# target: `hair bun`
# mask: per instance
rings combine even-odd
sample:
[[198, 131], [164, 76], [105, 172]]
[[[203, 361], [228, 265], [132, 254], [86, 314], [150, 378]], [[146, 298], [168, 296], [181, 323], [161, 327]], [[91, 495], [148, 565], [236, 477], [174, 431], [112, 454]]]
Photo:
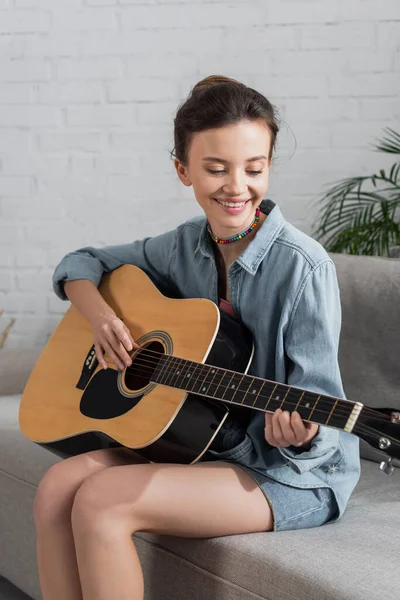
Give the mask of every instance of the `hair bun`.
[[203, 79], [196, 84], [193, 89], [192, 93], [205, 88], [210, 87], [217, 84], [224, 83], [232, 83], [240, 85], [244, 85], [238, 81], [234, 79], [221, 75], [212, 75]]

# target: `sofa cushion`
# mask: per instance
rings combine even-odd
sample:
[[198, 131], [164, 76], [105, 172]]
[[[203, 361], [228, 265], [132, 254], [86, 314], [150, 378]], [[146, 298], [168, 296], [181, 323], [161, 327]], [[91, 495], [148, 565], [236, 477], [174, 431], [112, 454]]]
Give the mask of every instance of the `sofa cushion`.
[[[398, 364], [400, 353], [400, 320], [399, 315], [400, 281], [400, 260], [366, 256], [358, 256], [330, 253], [335, 262], [340, 290], [342, 309], [342, 326], [339, 350], [339, 361], [346, 397], [351, 400], [361, 402], [368, 406], [377, 408], [386, 407], [400, 410], [400, 371]], [[361, 439], [360, 446], [361, 457], [378, 462], [382, 461], [382, 453]]]
[[0, 396], [5, 395], [20, 394], [23, 390], [30, 374], [42, 350], [41, 347], [22, 348], [20, 349], [8, 348], [6, 344], [0, 351]]
[[[209, 539], [188, 539], [142, 533], [135, 534], [139, 555], [144, 567], [147, 592], [146, 600], [211, 600], [238, 600], [256, 598], [272, 600], [395, 600], [398, 596], [395, 580], [400, 552], [400, 472], [396, 471], [393, 476], [385, 476], [374, 463], [362, 460], [362, 475], [343, 518], [336, 523], [309, 530], [227, 536]], [[19, 397], [0, 398], [0, 484], [5, 492], [0, 495], [0, 546], [4, 552], [0, 557], [0, 572], [14, 580], [23, 579], [22, 588], [38, 599], [38, 585], [34, 577], [36, 566], [33, 555], [32, 503], [36, 487], [47, 468], [61, 459], [24, 438], [18, 428]], [[24, 570], [14, 563], [23, 556]]]

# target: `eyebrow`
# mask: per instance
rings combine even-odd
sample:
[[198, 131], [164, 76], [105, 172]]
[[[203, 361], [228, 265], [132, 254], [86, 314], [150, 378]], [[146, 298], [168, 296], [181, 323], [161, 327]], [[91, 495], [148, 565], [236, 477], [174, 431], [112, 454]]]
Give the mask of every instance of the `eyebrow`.
[[[226, 164], [230, 163], [229, 162], [229, 161], [216, 157], [212, 157], [208, 156], [201, 159], [203, 161], [211, 161], [220, 162]], [[248, 159], [247, 160], [246, 162], [250, 162], [263, 159], [267, 160], [267, 157], [263, 155], [259, 155]]]

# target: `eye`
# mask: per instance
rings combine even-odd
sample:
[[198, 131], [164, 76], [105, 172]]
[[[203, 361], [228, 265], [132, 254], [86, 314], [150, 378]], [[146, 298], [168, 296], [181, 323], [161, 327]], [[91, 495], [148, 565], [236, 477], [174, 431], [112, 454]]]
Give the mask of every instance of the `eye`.
[[[208, 172], [212, 174], [220, 174], [224, 173], [224, 170], [215, 170], [207, 169]], [[263, 171], [261, 170], [259, 171], [251, 170], [246, 172], [250, 174], [251, 175], [257, 175], [263, 173]]]

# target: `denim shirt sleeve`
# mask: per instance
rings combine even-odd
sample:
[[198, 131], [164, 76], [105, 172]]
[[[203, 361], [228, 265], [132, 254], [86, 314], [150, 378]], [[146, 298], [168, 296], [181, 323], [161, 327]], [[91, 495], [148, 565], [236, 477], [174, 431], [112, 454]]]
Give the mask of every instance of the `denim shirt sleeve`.
[[157, 236], [149, 237], [128, 244], [111, 246], [99, 249], [92, 247], [85, 247], [67, 254], [57, 266], [53, 275], [53, 288], [57, 296], [63, 300], [67, 300], [64, 290], [64, 283], [71, 280], [84, 279], [90, 280], [97, 286], [99, 285], [102, 275], [115, 269], [125, 264], [132, 264], [142, 269], [152, 280], [155, 285], [165, 289], [170, 285], [170, 263], [176, 247], [177, 229]]
[[[341, 312], [340, 295], [334, 263], [329, 259], [315, 266], [304, 279], [293, 309], [287, 335], [285, 348], [288, 360], [287, 384], [319, 393], [341, 398], [345, 398], [338, 362], [338, 352], [341, 324]], [[295, 462], [306, 461], [304, 465], [300, 466], [301, 470], [317, 467], [339, 446], [339, 430], [319, 425], [318, 433], [311, 442], [311, 447], [306, 450], [292, 446], [279, 449], [282, 454]]]

